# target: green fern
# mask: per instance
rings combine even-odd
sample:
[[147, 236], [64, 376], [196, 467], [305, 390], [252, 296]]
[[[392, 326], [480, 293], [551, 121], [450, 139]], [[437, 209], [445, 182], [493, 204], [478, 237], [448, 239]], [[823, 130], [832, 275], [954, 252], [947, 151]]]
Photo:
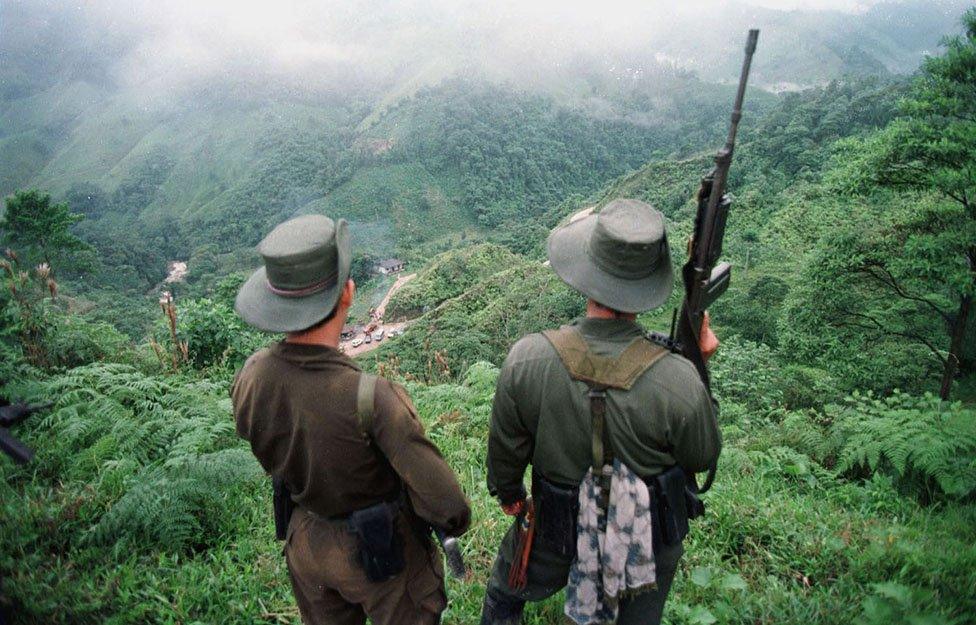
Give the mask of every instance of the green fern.
[[827, 409], [833, 423], [830, 434], [843, 442], [839, 450], [837, 468], [842, 473], [891, 470], [904, 481], [932, 494], [939, 491], [952, 497], [965, 498], [976, 494], [976, 411], [964, 408], [961, 403], [948, 404], [930, 395], [914, 397], [896, 392], [891, 397], [877, 398], [872, 395], [854, 395], [841, 406], [834, 406]]
[[225, 387], [210, 381], [147, 375], [125, 364], [98, 363], [80, 367], [26, 388], [25, 396], [56, 398], [56, 405], [42, 418], [26, 424], [29, 441], [38, 441], [39, 467], [54, 480], [87, 484], [94, 489], [95, 513], [91, 516], [84, 540], [98, 545], [112, 545], [117, 556], [136, 550], [177, 551], [209, 543], [223, 520], [237, 513], [226, 504], [228, 493], [261, 476], [260, 467], [236, 435]]
[[96, 544], [113, 546], [117, 553], [153, 546], [174, 550], [179, 550], [187, 546], [211, 543], [213, 521], [213, 511], [220, 508], [229, 490], [242, 484], [260, 474], [260, 468], [246, 449], [237, 448], [224, 450], [196, 457], [186, 457], [178, 464], [148, 467], [133, 478], [125, 494], [117, 501], [91, 530], [89, 540]]

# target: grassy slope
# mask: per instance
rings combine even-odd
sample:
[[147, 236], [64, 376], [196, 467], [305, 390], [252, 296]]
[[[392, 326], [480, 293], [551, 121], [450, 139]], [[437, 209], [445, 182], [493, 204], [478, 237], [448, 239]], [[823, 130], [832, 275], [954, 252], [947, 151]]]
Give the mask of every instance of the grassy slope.
[[357, 170], [350, 179], [325, 195], [309, 203], [300, 212], [316, 212], [364, 222], [389, 222], [400, 240], [413, 241], [435, 239], [440, 236], [461, 231], [474, 226], [474, 220], [458, 208], [453, 181], [433, 175], [418, 162], [402, 163], [379, 163]]
[[408, 284], [391, 298], [386, 315], [392, 320], [398, 320], [414, 318], [447, 300], [458, 296], [476, 284], [503, 270], [510, 268], [521, 260], [505, 248], [490, 244], [479, 244], [443, 253], [433, 258], [413, 282]]
[[[127, 623], [131, 622], [298, 623], [278, 542], [273, 540], [269, 486], [243, 444], [227, 433], [230, 418], [223, 385], [147, 376], [131, 398], [165, 383], [171, 397], [194, 404], [196, 426], [215, 431], [200, 450], [232, 449], [238, 478], [210, 478], [207, 503], [184, 502], [207, 529], [199, 541], [176, 546], [147, 539], [132, 548], [123, 532], [115, 545], [90, 541], [105, 531], [103, 520], [132, 486], [120, 477], [133, 470], [112, 460], [113, 446], [127, 444], [107, 431], [87, 433], [103, 437], [95, 448], [75, 447], [85, 434], [57, 429], [92, 416], [87, 408], [74, 416], [71, 406], [89, 400], [72, 394], [71, 374], [43, 385], [64, 391], [54, 416], [26, 422], [17, 432], [40, 451], [35, 463], [20, 469], [3, 460], [0, 567], [7, 596], [21, 609], [16, 623]], [[772, 423], [749, 421], [745, 407], [726, 401], [723, 416], [727, 444], [706, 519], [694, 525], [667, 615], [671, 623], [747, 622], [752, 623], [849, 623], [862, 613], [862, 600], [874, 593], [873, 583], [899, 582], [928, 594], [909, 610], [962, 617], [973, 614], [976, 561], [976, 507], [954, 503], [926, 509], [899, 495], [884, 477], [858, 483], [839, 479], [803, 455], [782, 446], [788, 434]], [[428, 432], [459, 476], [474, 509], [475, 525], [462, 542], [471, 572], [468, 580], [447, 582], [451, 601], [444, 623], [475, 624], [494, 550], [508, 523], [486, 493], [483, 454], [496, 369], [482, 364], [470, 369], [460, 384], [408, 385]], [[530, 625], [559, 623], [560, 597], [529, 608]], [[39, 392], [29, 384], [16, 385], [21, 392]], [[112, 394], [106, 381], [97, 392]], [[129, 443], [134, 453], [149, 450]]]

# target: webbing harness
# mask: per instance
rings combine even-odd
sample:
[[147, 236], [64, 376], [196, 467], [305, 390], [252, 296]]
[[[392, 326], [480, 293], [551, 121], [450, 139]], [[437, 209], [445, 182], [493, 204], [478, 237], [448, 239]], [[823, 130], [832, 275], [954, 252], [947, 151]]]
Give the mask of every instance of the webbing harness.
[[[360, 433], [367, 444], [371, 444], [375, 401], [375, 390], [378, 376], [361, 371], [357, 389], [357, 405], [356, 412], [359, 423]], [[403, 487], [402, 480], [397, 476], [399, 492], [396, 499], [387, 503], [396, 507], [407, 507], [406, 491]]]
[[577, 328], [573, 326], [564, 326], [556, 330], [547, 330], [542, 333], [553, 346], [572, 379], [582, 381], [588, 385], [592, 428], [591, 452], [593, 474], [598, 477], [600, 488], [600, 511], [605, 515], [609, 504], [610, 488], [614, 459], [614, 455], [606, 422], [606, 393], [608, 389], [629, 390], [640, 376], [670, 351], [642, 337], [635, 338], [617, 357], [607, 357], [593, 354]]
[[371, 438], [370, 434], [372, 427], [375, 398], [375, 389], [377, 376], [364, 372], [360, 375], [357, 392], [357, 417], [359, 421], [360, 431], [364, 439], [368, 442]]

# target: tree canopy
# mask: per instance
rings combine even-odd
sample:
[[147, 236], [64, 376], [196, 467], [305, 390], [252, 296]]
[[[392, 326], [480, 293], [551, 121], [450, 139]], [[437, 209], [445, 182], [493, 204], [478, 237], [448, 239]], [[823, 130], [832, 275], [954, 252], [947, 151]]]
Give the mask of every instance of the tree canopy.
[[71, 232], [71, 226], [82, 220], [85, 216], [73, 213], [66, 202], [53, 203], [49, 194], [32, 189], [18, 192], [6, 199], [6, 210], [0, 225], [4, 242], [18, 249], [32, 262], [46, 262], [48, 266], [81, 269], [91, 266], [93, 248]]

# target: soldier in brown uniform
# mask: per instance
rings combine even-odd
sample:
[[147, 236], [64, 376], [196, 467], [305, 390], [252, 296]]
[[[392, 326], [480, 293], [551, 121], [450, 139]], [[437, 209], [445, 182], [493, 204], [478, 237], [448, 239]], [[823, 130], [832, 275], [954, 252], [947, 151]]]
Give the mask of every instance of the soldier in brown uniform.
[[287, 486], [295, 506], [286, 534], [284, 551], [296, 599], [305, 624], [363, 624], [368, 616], [375, 625], [414, 625], [438, 623], [446, 604], [441, 558], [430, 540], [430, 527], [437, 527], [451, 537], [462, 534], [468, 527], [471, 512], [453, 472], [426, 435], [405, 389], [386, 380], [362, 373], [357, 364], [336, 349], [356, 289], [349, 275], [351, 252], [346, 222], [312, 214], [294, 219], [277, 226], [257, 247], [265, 264], [241, 287], [235, 307], [245, 321], [262, 330], [287, 333], [285, 339], [253, 354], [236, 376], [231, 391], [238, 434], [247, 440], [263, 468]]

